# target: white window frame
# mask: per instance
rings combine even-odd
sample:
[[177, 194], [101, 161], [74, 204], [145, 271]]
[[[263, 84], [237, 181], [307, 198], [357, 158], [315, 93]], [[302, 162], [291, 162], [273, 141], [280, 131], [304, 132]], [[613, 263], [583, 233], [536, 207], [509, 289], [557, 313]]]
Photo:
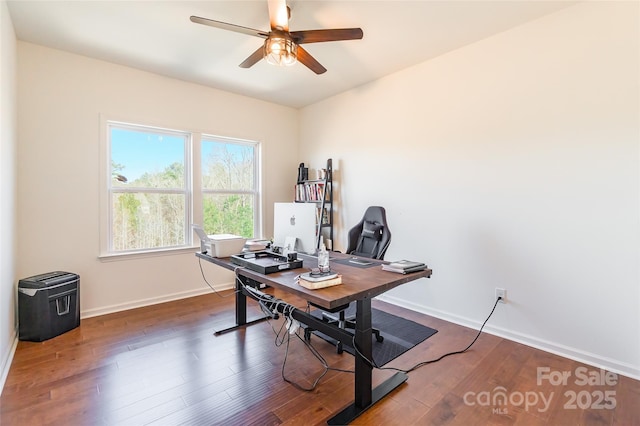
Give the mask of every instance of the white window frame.
[[[99, 258], [105, 260], [133, 257], [190, 252], [195, 248], [199, 248], [199, 244], [194, 236], [192, 224], [203, 224], [203, 213], [202, 200], [205, 193], [211, 193], [209, 189], [203, 193], [201, 170], [201, 143], [202, 139], [212, 140], [234, 144], [251, 144], [254, 148], [254, 190], [246, 192], [254, 195], [254, 237], [261, 237], [263, 219], [262, 210], [261, 163], [262, 159], [260, 142], [244, 139], [229, 137], [217, 136], [210, 132], [205, 133], [189, 130], [182, 130], [150, 124], [142, 124], [136, 123], [132, 120], [120, 120], [101, 115], [100, 120], [100, 158], [100, 212], [99, 216], [100, 226], [100, 237]], [[147, 129], [154, 132], [166, 132], [172, 134], [190, 134], [185, 149], [185, 191], [155, 189], [148, 192], [159, 193], [184, 193], [186, 198], [185, 215], [185, 244], [181, 246], [114, 252], [111, 247], [112, 241], [111, 229], [112, 225], [112, 192], [110, 130], [113, 125], [143, 130]], [[130, 190], [119, 187], [117, 192], [145, 192], [139, 188]], [[243, 193], [240, 191], [227, 191], [227, 193]]]
[[[246, 195], [253, 195], [254, 204], [253, 209], [254, 214], [253, 221], [254, 227], [253, 232], [254, 238], [261, 237], [262, 221], [262, 216], [260, 208], [261, 204], [260, 175], [260, 145], [258, 142], [242, 139], [225, 137], [208, 134], [200, 134], [198, 140], [198, 149], [200, 150], [203, 141], [207, 141], [238, 145], [247, 145], [253, 147], [253, 162], [254, 166], [253, 179], [253, 190], [219, 190], [205, 189], [201, 187], [199, 191], [201, 195], [200, 201], [207, 195], [213, 194], [218, 195], [231, 195], [235, 194]], [[201, 176], [201, 170], [198, 174], [200, 177], [197, 184], [201, 186], [202, 179]], [[199, 210], [200, 215], [203, 215], [202, 205]], [[201, 160], [201, 155], [198, 155], [198, 159]], [[199, 165], [200, 168], [201, 161], [200, 160]]]

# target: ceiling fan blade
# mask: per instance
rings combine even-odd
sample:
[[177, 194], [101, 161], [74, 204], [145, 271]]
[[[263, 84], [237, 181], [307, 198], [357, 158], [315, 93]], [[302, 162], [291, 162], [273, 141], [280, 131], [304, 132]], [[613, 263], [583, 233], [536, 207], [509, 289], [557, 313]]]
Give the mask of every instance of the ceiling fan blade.
[[297, 60], [317, 74], [321, 74], [327, 71], [325, 67], [323, 66], [305, 50], [302, 47], [298, 46], [297, 51]]
[[288, 31], [289, 10], [286, 4], [286, 0], [268, 0], [268, 6], [270, 21], [271, 29], [274, 30]]
[[242, 68], [249, 68], [254, 65], [260, 60], [263, 59], [264, 54], [263, 50], [264, 50], [262, 46], [259, 48], [246, 59], [239, 65]]
[[191, 16], [190, 19], [192, 22], [209, 26], [232, 31], [258, 37], [265, 38], [269, 37], [269, 33], [267, 32], [254, 29], [233, 24], [223, 22], [200, 17], [196, 16]]
[[297, 44], [322, 42], [348, 40], [361, 39], [363, 38], [363, 31], [359, 28], [347, 28], [343, 29], [325, 29], [315, 30], [293, 31], [289, 33]]

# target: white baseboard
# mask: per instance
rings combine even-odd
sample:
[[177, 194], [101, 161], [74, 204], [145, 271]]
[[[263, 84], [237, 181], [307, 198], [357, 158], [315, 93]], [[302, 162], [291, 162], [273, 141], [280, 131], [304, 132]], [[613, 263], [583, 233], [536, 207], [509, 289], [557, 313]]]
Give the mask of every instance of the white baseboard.
[[[85, 310], [81, 311], [81, 318], [83, 319], [133, 309], [168, 302], [206, 294], [213, 292], [211, 288], [205, 287], [206, 288], [170, 294], [159, 297], [139, 300], [120, 304]], [[222, 291], [234, 288], [234, 283], [230, 282], [215, 287], [215, 291]]]
[[[487, 324], [483, 331], [500, 337], [576, 361], [635, 379], [640, 381], [640, 366], [628, 364], [617, 360], [604, 357], [560, 344], [499, 327], [495, 327]], [[479, 330], [483, 323], [471, 319], [436, 310], [395, 297], [383, 294], [376, 299], [386, 302], [447, 321], [456, 324]]]
[[0, 364], [0, 395], [1, 395], [7, 378], [17, 346], [18, 342], [18, 335], [17, 330], [14, 329], [12, 338], [8, 339], [13, 342], [6, 354], [2, 354], [2, 364]]

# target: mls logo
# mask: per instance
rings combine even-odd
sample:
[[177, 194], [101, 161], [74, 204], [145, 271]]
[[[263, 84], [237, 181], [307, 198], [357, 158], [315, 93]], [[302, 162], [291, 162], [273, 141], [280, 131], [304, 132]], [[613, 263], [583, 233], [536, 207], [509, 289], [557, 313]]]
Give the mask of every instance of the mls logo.
[[296, 218], [295, 220], [295, 215], [294, 215], [292, 216], [291, 216], [290, 220], [290, 224], [293, 226], [295, 226]]

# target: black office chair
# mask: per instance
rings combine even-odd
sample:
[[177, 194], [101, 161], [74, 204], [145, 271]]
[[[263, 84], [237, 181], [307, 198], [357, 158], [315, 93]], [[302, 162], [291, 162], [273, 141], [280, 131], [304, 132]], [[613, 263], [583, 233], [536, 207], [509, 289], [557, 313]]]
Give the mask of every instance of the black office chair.
[[[379, 206], [369, 206], [360, 222], [351, 229], [348, 234], [348, 246], [346, 252], [355, 256], [382, 260], [389, 246], [391, 238], [391, 234], [386, 219], [386, 212], [384, 208]], [[322, 307], [322, 320], [344, 329], [355, 329], [355, 320], [354, 316], [346, 317], [346, 310], [351, 306], [347, 304], [328, 311]], [[371, 329], [377, 341], [381, 342], [385, 339], [380, 335], [380, 331], [376, 329]], [[342, 342], [336, 342], [337, 352], [342, 354], [343, 350], [343, 346]], [[305, 338], [309, 341], [311, 331], [308, 327], [305, 331]], [[309, 304], [318, 307], [314, 304], [309, 302]]]
[[371, 206], [367, 208], [361, 221], [350, 230], [348, 236], [348, 246], [346, 252], [355, 256], [365, 257], [369, 258], [382, 260], [390, 244], [391, 236], [386, 218], [386, 212], [384, 208], [379, 206]]

